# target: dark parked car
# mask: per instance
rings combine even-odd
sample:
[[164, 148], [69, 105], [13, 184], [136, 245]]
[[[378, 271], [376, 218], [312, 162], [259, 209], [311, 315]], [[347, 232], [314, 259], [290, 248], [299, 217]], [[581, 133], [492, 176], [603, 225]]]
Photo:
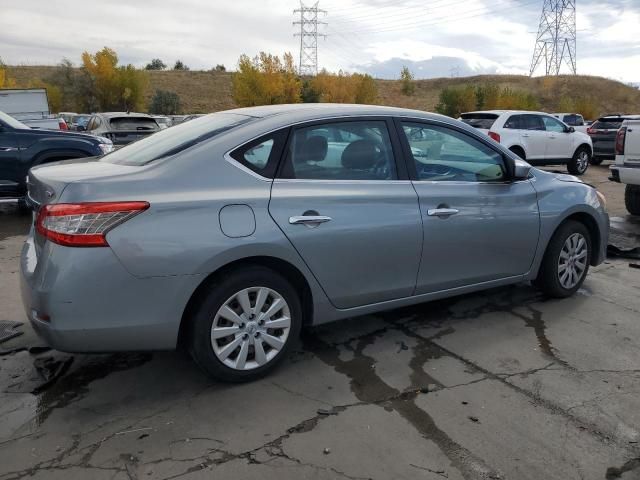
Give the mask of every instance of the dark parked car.
[[59, 160], [103, 155], [114, 149], [111, 141], [89, 135], [42, 129], [32, 129], [7, 114], [0, 112], [0, 198], [18, 198], [23, 197], [26, 191], [26, 177], [29, 169], [34, 166]]
[[604, 160], [608, 159], [613, 160], [615, 157], [615, 147], [616, 135], [624, 120], [640, 118], [638, 115], [626, 115], [616, 114], [603, 116], [596, 120], [587, 130], [587, 134], [591, 137], [593, 145], [593, 156], [591, 160], [591, 164], [598, 165]]
[[125, 145], [159, 131], [160, 127], [151, 115], [139, 113], [115, 112], [93, 114], [86, 127], [86, 131], [94, 135], [101, 136], [111, 140], [116, 147]]

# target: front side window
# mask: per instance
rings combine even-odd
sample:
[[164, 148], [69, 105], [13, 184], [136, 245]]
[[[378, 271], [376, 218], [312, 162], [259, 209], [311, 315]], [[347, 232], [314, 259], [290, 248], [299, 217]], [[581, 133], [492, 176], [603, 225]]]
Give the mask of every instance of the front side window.
[[324, 124], [296, 129], [293, 134], [281, 176], [285, 178], [324, 180], [388, 180], [397, 178], [394, 158], [386, 121], [350, 121]]
[[504, 181], [507, 177], [502, 155], [478, 140], [465, 133], [452, 129], [440, 126], [417, 123], [403, 122], [402, 127], [408, 141], [415, 166], [418, 180], [435, 181], [460, 181], [475, 182]]
[[565, 126], [563, 123], [552, 117], [546, 116], [541, 116], [546, 130], [552, 132], [563, 133], [565, 130]]

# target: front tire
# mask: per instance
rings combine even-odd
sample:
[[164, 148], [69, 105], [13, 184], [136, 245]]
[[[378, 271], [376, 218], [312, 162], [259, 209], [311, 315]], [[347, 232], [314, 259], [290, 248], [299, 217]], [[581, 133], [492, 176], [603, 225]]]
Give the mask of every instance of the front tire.
[[625, 205], [628, 212], [633, 215], [640, 215], [640, 185], [631, 185], [627, 184], [625, 188]]
[[591, 153], [588, 147], [583, 146], [578, 148], [574, 154], [573, 158], [567, 163], [567, 169], [570, 174], [575, 175], [580, 175], [584, 174], [587, 170], [591, 159]]
[[561, 225], [553, 235], [547, 247], [535, 284], [540, 289], [549, 296], [557, 298], [565, 298], [574, 294], [581, 286], [588, 272], [592, 253], [590, 236], [588, 230], [582, 223], [571, 220]]
[[216, 379], [228, 382], [246, 382], [262, 377], [275, 368], [287, 355], [292, 345], [299, 336], [302, 323], [302, 310], [299, 297], [295, 289], [284, 277], [267, 268], [256, 266], [239, 270], [212, 284], [198, 305], [192, 318], [189, 346], [190, 352], [196, 363], [208, 374]]

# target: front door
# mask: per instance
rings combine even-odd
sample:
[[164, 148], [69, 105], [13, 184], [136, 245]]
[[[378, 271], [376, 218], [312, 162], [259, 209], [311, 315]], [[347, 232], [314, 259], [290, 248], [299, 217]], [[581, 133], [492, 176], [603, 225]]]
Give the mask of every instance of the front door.
[[399, 130], [405, 134], [409, 165], [415, 178], [414, 185], [418, 194], [424, 229], [424, 245], [417, 285], [416, 294], [428, 293], [523, 275], [529, 271], [535, 254], [539, 231], [539, 215], [535, 190], [529, 181], [509, 181], [502, 154], [478, 139], [463, 131], [440, 125], [409, 121], [403, 121]]
[[5, 127], [0, 124], [0, 197], [13, 197], [19, 194], [19, 185], [24, 179], [20, 178], [22, 170], [19, 159], [20, 151], [17, 136], [13, 131]]
[[541, 116], [544, 123], [548, 141], [547, 140], [546, 159], [564, 159], [571, 158], [574, 152], [572, 152], [573, 137], [567, 132], [564, 124], [551, 116]]
[[271, 215], [311, 270], [335, 307], [345, 309], [410, 296], [414, 291], [422, 247], [422, 228], [417, 195], [406, 175], [398, 174], [399, 147], [393, 137], [393, 123], [383, 118], [318, 123], [294, 129], [280, 173], [273, 184], [269, 209]]

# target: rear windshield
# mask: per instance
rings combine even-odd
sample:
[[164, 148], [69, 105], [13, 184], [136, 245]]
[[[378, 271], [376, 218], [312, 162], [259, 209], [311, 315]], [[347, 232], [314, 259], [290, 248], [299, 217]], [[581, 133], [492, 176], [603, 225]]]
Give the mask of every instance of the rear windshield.
[[143, 165], [162, 158], [174, 155], [194, 145], [249, 121], [251, 117], [228, 113], [214, 113], [168, 129], [162, 130], [155, 134], [130, 144], [103, 157], [100, 161], [124, 165]]
[[137, 117], [116, 117], [110, 119], [110, 128], [113, 130], [158, 130], [158, 125], [153, 118]]
[[624, 120], [623, 118], [616, 118], [614, 119], [600, 119], [593, 123], [592, 126], [593, 129], [615, 129], [615, 130], [619, 129], [621, 125]]
[[484, 113], [466, 113], [461, 115], [461, 120], [465, 123], [473, 127], [481, 129], [490, 129], [495, 121], [498, 117], [498, 114]]

